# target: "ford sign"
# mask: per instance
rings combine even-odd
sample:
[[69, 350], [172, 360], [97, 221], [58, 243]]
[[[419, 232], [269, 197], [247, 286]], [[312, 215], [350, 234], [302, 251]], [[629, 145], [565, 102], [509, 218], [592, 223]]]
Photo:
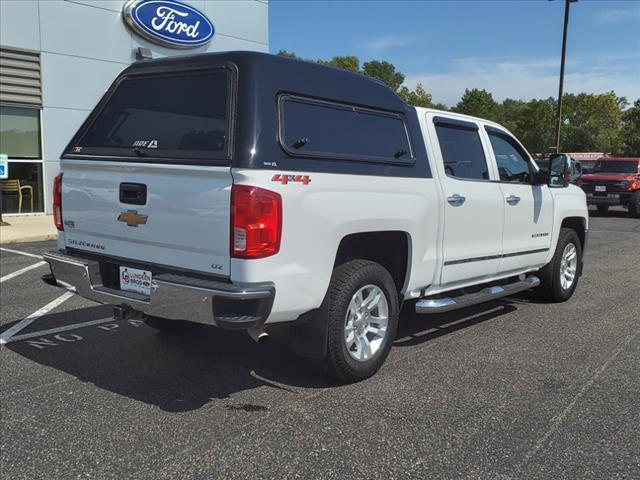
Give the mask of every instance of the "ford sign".
[[192, 48], [204, 45], [210, 41], [214, 34], [214, 26], [207, 17], [194, 7], [175, 0], [129, 0], [123, 7], [124, 20], [137, 33], [149, 40], [162, 45], [177, 48]]

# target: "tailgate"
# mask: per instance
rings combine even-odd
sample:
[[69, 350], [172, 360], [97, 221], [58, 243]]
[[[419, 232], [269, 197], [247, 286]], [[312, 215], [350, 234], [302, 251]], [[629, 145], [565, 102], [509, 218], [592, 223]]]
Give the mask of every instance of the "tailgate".
[[[231, 173], [229, 167], [179, 165], [127, 164], [113, 162], [75, 161], [63, 163], [63, 215], [66, 247], [144, 262], [228, 276], [230, 267], [229, 245]], [[146, 191], [146, 198], [143, 204], [130, 204], [132, 190]]]
[[66, 247], [79, 249], [132, 261], [199, 271], [228, 277], [230, 269], [229, 247], [231, 174], [231, 93], [234, 81], [232, 71], [216, 65], [204, 70], [160, 71], [149, 61], [149, 69], [140, 66], [134, 74], [125, 71], [114, 83], [72, 140], [63, 156], [62, 207]]

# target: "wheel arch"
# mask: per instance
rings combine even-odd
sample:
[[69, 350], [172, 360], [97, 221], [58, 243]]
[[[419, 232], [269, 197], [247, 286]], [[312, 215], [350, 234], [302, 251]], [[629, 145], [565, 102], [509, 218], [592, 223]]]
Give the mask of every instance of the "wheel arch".
[[394, 280], [400, 299], [402, 299], [409, 280], [411, 264], [411, 236], [407, 231], [392, 230], [390, 231], [375, 231], [351, 233], [342, 238], [337, 249], [334, 262], [334, 268], [349, 260], [358, 259], [366, 259], [380, 264], [388, 270]]
[[587, 220], [583, 217], [575, 216], [564, 217], [561, 223], [561, 228], [569, 228], [575, 230], [580, 240], [581, 244], [581, 248], [584, 253], [586, 247], [587, 235]]

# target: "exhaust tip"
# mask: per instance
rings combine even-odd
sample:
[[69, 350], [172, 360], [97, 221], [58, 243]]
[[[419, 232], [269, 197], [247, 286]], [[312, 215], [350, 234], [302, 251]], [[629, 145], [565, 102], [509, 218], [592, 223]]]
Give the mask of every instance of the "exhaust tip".
[[263, 327], [253, 327], [247, 330], [248, 335], [257, 343], [263, 343], [267, 341], [269, 337], [269, 335]]

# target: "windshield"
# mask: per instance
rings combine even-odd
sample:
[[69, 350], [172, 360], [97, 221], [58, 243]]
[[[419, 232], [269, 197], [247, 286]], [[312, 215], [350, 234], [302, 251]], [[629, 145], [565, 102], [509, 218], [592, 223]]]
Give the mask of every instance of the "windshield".
[[595, 166], [593, 172], [596, 173], [626, 173], [633, 174], [638, 172], [638, 162], [634, 161], [598, 161]]
[[88, 155], [102, 155], [132, 157], [139, 161], [144, 157], [197, 158], [224, 158], [227, 148], [227, 75], [221, 71], [135, 77], [122, 80], [92, 123], [76, 143], [71, 145], [69, 153]]

